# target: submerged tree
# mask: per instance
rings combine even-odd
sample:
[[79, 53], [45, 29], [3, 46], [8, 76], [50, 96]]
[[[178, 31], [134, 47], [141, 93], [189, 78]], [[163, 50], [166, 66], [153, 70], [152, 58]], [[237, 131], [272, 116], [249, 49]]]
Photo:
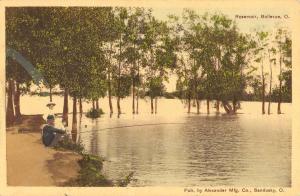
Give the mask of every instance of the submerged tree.
[[288, 69], [291, 68], [291, 54], [292, 56], [291, 49], [291, 40], [289, 36], [290, 36], [286, 29], [280, 28], [279, 28], [276, 35], [276, 40], [278, 48], [279, 58], [279, 77], [278, 75], [279, 81], [278, 98], [278, 102], [277, 113], [280, 114], [282, 113], [281, 110], [282, 95], [283, 77], [283, 64], [287, 66]]
[[271, 103], [272, 87], [272, 77], [273, 75], [272, 64], [276, 64], [276, 49], [272, 47], [273, 48], [268, 49], [269, 64], [270, 72], [269, 88], [269, 97], [268, 110], [268, 114], [271, 114]]
[[267, 54], [268, 50], [267, 45], [268, 47], [268, 41], [267, 39], [269, 34], [267, 33], [269, 32], [257, 32], [256, 36], [257, 36], [256, 44], [257, 46], [254, 54], [258, 56], [255, 60], [256, 63], [260, 63], [261, 69], [262, 88], [262, 114], [265, 114], [265, 88], [266, 84], [265, 79], [264, 64], [265, 56], [269, 55]]
[[[164, 41], [165, 36], [167, 36], [166, 31], [168, 31], [165, 23], [156, 19], [151, 15], [150, 14], [144, 29], [145, 34], [144, 35], [144, 40], [142, 48], [145, 53], [145, 58], [143, 58], [143, 62], [145, 73], [146, 80], [145, 84], [147, 88], [147, 94], [150, 98], [151, 106], [151, 113], [156, 113], [157, 105], [157, 98], [163, 94], [164, 87], [163, 82], [166, 78], [165, 77], [165, 67], [166, 65], [164, 61], [164, 55], [166, 51], [163, 49]], [[154, 102], [155, 99], [155, 103]]]

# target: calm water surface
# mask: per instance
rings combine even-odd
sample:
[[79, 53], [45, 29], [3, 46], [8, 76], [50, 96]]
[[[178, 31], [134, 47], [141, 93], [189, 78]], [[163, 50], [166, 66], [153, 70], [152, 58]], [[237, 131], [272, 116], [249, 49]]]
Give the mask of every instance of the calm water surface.
[[[178, 100], [159, 100], [159, 107], [158, 114], [151, 116], [149, 101], [140, 101], [140, 115], [131, 115], [130, 99], [126, 99], [121, 102], [124, 113], [120, 117], [105, 115], [95, 121], [84, 117], [80, 118], [79, 128], [80, 132], [78, 136], [85, 146], [87, 151], [105, 158], [104, 172], [110, 179], [119, 179], [134, 171], [134, 180], [129, 186], [238, 186], [272, 186], [287, 187], [291, 186], [291, 104], [283, 104], [282, 109], [285, 114], [279, 115], [275, 114], [277, 105], [272, 104], [273, 115], [260, 115], [261, 103], [242, 102], [240, 114], [234, 116], [216, 115], [212, 103], [210, 116], [205, 113], [206, 106], [203, 101], [200, 116], [194, 113], [187, 114], [183, 104]], [[24, 97], [20, 100], [25, 103], [33, 101], [37, 104], [46, 105], [48, 98]], [[54, 112], [61, 112], [63, 97], [55, 97], [56, 107]], [[23, 106], [23, 113], [41, 113], [46, 111], [35, 111], [35, 108]], [[100, 100], [100, 104], [105, 112], [109, 112], [107, 100]], [[91, 103], [85, 103], [83, 108], [88, 109]]]

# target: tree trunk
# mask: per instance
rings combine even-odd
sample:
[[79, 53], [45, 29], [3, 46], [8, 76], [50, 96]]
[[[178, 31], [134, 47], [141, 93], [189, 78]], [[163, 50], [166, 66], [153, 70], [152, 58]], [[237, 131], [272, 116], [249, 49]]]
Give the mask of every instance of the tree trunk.
[[268, 115], [272, 114], [271, 113], [271, 96], [269, 96], [268, 109]]
[[234, 109], [227, 101], [222, 101], [223, 106], [227, 114], [235, 114]]
[[52, 102], [52, 86], [50, 86], [50, 90], [49, 94], [50, 98], [50, 102]]
[[[136, 61], [135, 59], [133, 64], [132, 71], [132, 113], [135, 114], [135, 67]], [[136, 49], [135, 48], [135, 43], [134, 46], [134, 53]]]
[[72, 126], [72, 136], [73, 134], [73, 133], [77, 133], [77, 99], [75, 95], [73, 98], [73, 111]]
[[207, 114], [211, 113], [210, 112], [210, 110], [209, 105], [210, 101], [211, 100], [207, 99]]
[[200, 114], [200, 105], [199, 101], [200, 103], [199, 99], [196, 100], [197, 110], [197, 114]]
[[95, 110], [96, 109], [95, 106], [95, 100], [93, 98], [92, 103], [92, 109]]
[[82, 102], [82, 98], [80, 96], [79, 101], [79, 109], [81, 116], [83, 113], [83, 109]]
[[121, 42], [122, 38], [122, 34], [120, 34], [120, 39], [119, 56], [120, 54], [119, 58], [118, 73], [118, 78], [117, 97], [118, 95], [117, 100], [118, 116], [119, 117], [121, 113], [120, 102], [120, 87], [121, 83], [120, 85], [121, 80], [120, 82], [121, 74], [121, 53], [122, 47]]
[[188, 96], [188, 113], [190, 113], [191, 105], [191, 98], [189, 94]]
[[136, 102], [136, 114], [140, 113], [139, 112], [139, 93], [137, 89]]
[[117, 98], [117, 103], [118, 115], [122, 114], [121, 113], [120, 101], [120, 97]]
[[222, 103], [225, 111], [226, 111], [227, 114], [230, 113], [230, 108], [229, 110], [230, 106], [229, 108], [230, 104], [229, 106], [228, 102], [223, 101]]
[[191, 99], [193, 100], [192, 107], [195, 107], [196, 105], [196, 99]]
[[151, 97], [150, 96], [151, 100], [151, 114], [153, 114], [153, 109], [154, 111], [153, 104], [153, 98]]
[[269, 96], [268, 111], [268, 115], [272, 114], [271, 113], [271, 101], [272, 87], [272, 63], [270, 59], [271, 59], [270, 54], [269, 52], [270, 69], [270, 77], [269, 92]]
[[96, 102], [96, 109], [99, 110], [99, 99], [97, 99]]
[[6, 117], [6, 126], [10, 126], [13, 125], [15, 118], [14, 112], [13, 99], [13, 87], [14, 83], [12, 79], [9, 79], [8, 82], [7, 99]]
[[263, 60], [261, 66], [262, 81], [262, 114], [265, 114], [265, 80], [264, 75], [263, 64]]
[[[279, 94], [278, 101], [277, 114], [281, 114], [281, 103], [282, 99], [281, 101], [282, 97], [282, 57], [281, 55], [280, 57], [280, 67], [279, 82]], [[281, 53], [280, 51], [280, 56], [281, 54]]]
[[[140, 113], [139, 112], [139, 89], [140, 81], [137, 86], [136, 99], [136, 114]], [[137, 66], [138, 71], [137, 69], [138, 73], [137, 72], [138, 75], [138, 80], [140, 80], [139, 65], [139, 60], [138, 62], [138, 66], [137, 64], [138, 68]]]
[[220, 112], [219, 109], [220, 105], [220, 101], [218, 99], [216, 102], [216, 112], [219, 113]]
[[132, 85], [133, 85], [132, 92], [132, 113], [135, 114], [135, 85], [134, 80], [133, 78]]
[[[113, 107], [112, 102], [111, 83], [111, 51], [109, 57], [109, 62], [110, 64], [108, 70], [108, 94], [109, 102], [110, 114], [113, 114]], [[112, 52], [112, 45], [113, 45], [111, 41], [110, 49]]]
[[108, 75], [108, 94], [109, 102], [110, 114], [113, 114], [113, 109], [112, 100], [111, 89], [111, 85], [110, 72]]
[[68, 126], [68, 89], [65, 89], [64, 93], [64, 97], [63, 112], [62, 121], [65, 122], [66, 126]]
[[16, 119], [20, 119], [21, 115], [20, 108], [20, 85], [16, 80], [16, 89], [14, 97], [15, 113], [15, 115]]
[[237, 103], [238, 102], [234, 99], [232, 100], [233, 108], [233, 113], [236, 113], [237, 109], [236, 105]]
[[262, 114], [265, 114], [265, 79], [263, 75], [262, 84]]

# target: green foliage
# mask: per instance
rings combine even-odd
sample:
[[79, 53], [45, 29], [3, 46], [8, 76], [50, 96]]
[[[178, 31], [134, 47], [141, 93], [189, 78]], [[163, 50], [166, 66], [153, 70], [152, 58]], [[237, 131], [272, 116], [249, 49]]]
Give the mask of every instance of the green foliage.
[[118, 85], [119, 79], [120, 81], [120, 82], [119, 95], [116, 88], [114, 92], [113, 91], [113, 95], [118, 96], [121, 98], [124, 98], [130, 94], [131, 83], [131, 79], [130, 75], [127, 75], [123, 74], [119, 77], [113, 77], [114, 81], [113, 79], [113, 86], [117, 87]]
[[148, 96], [152, 98], [159, 97], [157, 96], [161, 96], [163, 95], [165, 91], [165, 87], [162, 82], [162, 78], [158, 77], [154, 77], [156, 78], [149, 78], [147, 83], [148, 91], [146, 91], [146, 96]]
[[[108, 32], [107, 25], [111, 16], [111, 8], [106, 7], [96, 8], [66, 8], [59, 7], [55, 8], [11, 8], [7, 13], [7, 26], [8, 34], [16, 36], [8, 36], [8, 45], [25, 55], [40, 71], [43, 75], [44, 80], [44, 84], [50, 88], [59, 85], [64, 88], [68, 88], [72, 96], [76, 96], [88, 98], [98, 98], [104, 96], [106, 91], [106, 76], [104, 72], [106, 69], [106, 60], [101, 45], [105, 41], [110, 39], [104, 36]], [[19, 29], [23, 30], [17, 34], [12, 33]]]
[[72, 179], [63, 184], [63, 186], [82, 187], [92, 187], [90, 186], [96, 187], [119, 186], [126, 187], [133, 179], [133, 172], [129, 173], [124, 179], [117, 180], [117, 183], [107, 179], [102, 173], [103, 163], [104, 159], [98, 156], [93, 155], [84, 153], [84, 146], [80, 143], [76, 143], [72, 141], [71, 137], [64, 137], [54, 148], [57, 150], [68, 150], [73, 151], [81, 155], [83, 157], [78, 162], [81, 168], [78, 176], [74, 179]]
[[[287, 71], [282, 72], [282, 79], [283, 85], [281, 91], [281, 97], [282, 101], [287, 102], [292, 102], [292, 72], [291, 70], [287, 70]], [[273, 100], [277, 102], [280, 94], [280, 90], [278, 86], [276, 86], [273, 90], [272, 95], [271, 95]]]
[[124, 187], [125, 187], [133, 181], [134, 172], [132, 172], [129, 174], [123, 179], [117, 181], [117, 186]]
[[91, 108], [86, 114], [86, 117], [91, 118], [98, 118], [103, 114], [104, 114], [103, 110], [101, 108], [97, 109], [95, 109]]
[[84, 148], [82, 144], [73, 142], [70, 137], [64, 137], [54, 148], [57, 150], [70, 150], [80, 154], [83, 158], [78, 162], [81, 168], [78, 177], [74, 179], [72, 179], [65, 183], [64, 186], [76, 186], [80, 187], [85, 186], [113, 186], [113, 185], [112, 181], [108, 180], [101, 172], [102, 172], [103, 162], [104, 160], [100, 157], [84, 153]]
[[[34, 61], [34, 54], [33, 47], [34, 47], [32, 43], [33, 37], [30, 32], [33, 30], [36, 23], [36, 20], [28, 14], [30, 12], [25, 8], [6, 8], [5, 15], [6, 13], [6, 29], [5, 27], [6, 33], [6, 48], [13, 49], [20, 53], [23, 57], [32, 62]], [[22, 85], [23, 84], [27, 87], [23, 89], [22, 93], [26, 93], [30, 87], [32, 79], [28, 72], [16, 61], [11, 57], [7, 57], [5, 69], [6, 69], [6, 78], [8, 79], [12, 78], [13, 79]], [[29, 34], [25, 36], [24, 33]]]
[[[248, 87], [256, 88], [254, 93], [256, 97], [261, 86], [255, 81], [251, 81], [256, 71], [252, 68], [260, 66], [263, 70], [266, 58], [271, 52], [274, 56], [270, 59], [275, 66], [277, 60], [275, 54], [281, 54], [284, 66], [281, 70], [280, 80], [284, 80], [287, 85], [282, 87], [282, 92], [291, 94], [289, 78], [284, 72], [290, 71], [292, 67], [292, 43], [290, 32], [283, 28], [278, 28], [275, 39], [276, 43], [271, 45], [271, 33], [262, 31], [255, 31], [256, 36], [251, 36], [241, 32], [233, 20], [222, 14], [213, 14], [205, 13], [199, 16], [194, 10], [184, 9], [182, 16], [170, 16], [168, 21], [162, 21], [154, 17], [151, 9], [140, 8], [110, 7], [51, 7], [47, 8], [34, 7], [30, 8], [7, 8], [6, 17], [6, 24], [7, 46], [15, 49], [30, 61], [43, 74], [45, 86], [52, 88], [57, 85], [69, 91], [71, 96], [89, 100], [95, 100], [106, 95], [108, 90], [115, 96], [122, 98], [128, 97], [133, 86], [138, 88], [142, 95], [147, 95], [153, 98], [163, 95], [165, 90], [164, 83], [168, 81], [170, 73], [178, 75], [177, 88], [178, 96], [184, 99], [214, 99], [227, 102], [240, 100]], [[11, 59], [6, 62], [7, 78], [11, 78], [21, 83], [24, 90], [29, 89], [31, 79], [24, 69]], [[260, 80], [264, 77], [262, 72]]]
[[83, 158], [79, 161], [79, 164], [81, 168], [79, 175], [76, 179], [71, 180], [64, 185], [67, 186], [89, 187], [94, 186], [92, 187], [98, 186], [100, 187], [113, 186], [113, 182], [107, 179], [101, 172], [103, 165], [103, 159], [102, 159], [97, 156], [92, 155], [88, 154], [82, 154]]
[[55, 149], [60, 150], [68, 150], [76, 152], [80, 154], [82, 154], [84, 150], [84, 146], [80, 143], [76, 143], [72, 141], [71, 137], [65, 136], [67, 137], [63, 137], [63, 139], [58, 142], [56, 146], [54, 146]]
[[248, 65], [250, 51], [255, 47], [254, 43], [249, 37], [239, 32], [234, 22], [223, 15], [210, 15], [206, 13], [202, 16], [198, 16], [192, 10], [185, 10], [183, 14], [183, 24], [181, 42], [181, 48], [184, 52], [179, 62], [176, 72], [178, 76], [177, 86], [177, 90], [181, 92], [181, 97], [187, 99], [214, 99], [226, 102], [231, 101], [237, 102], [242, 97], [247, 85], [247, 76], [244, 72]]

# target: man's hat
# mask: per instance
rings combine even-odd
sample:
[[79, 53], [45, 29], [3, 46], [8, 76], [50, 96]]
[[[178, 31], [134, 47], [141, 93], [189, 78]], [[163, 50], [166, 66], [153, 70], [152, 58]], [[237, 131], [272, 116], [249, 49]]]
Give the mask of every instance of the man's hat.
[[54, 120], [54, 115], [48, 115], [47, 118], [47, 120]]
[[45, 106], [47, 107], [51, 108], [49, 107], [54, 107], [56, 104], [52, 102], [50, 102]]

